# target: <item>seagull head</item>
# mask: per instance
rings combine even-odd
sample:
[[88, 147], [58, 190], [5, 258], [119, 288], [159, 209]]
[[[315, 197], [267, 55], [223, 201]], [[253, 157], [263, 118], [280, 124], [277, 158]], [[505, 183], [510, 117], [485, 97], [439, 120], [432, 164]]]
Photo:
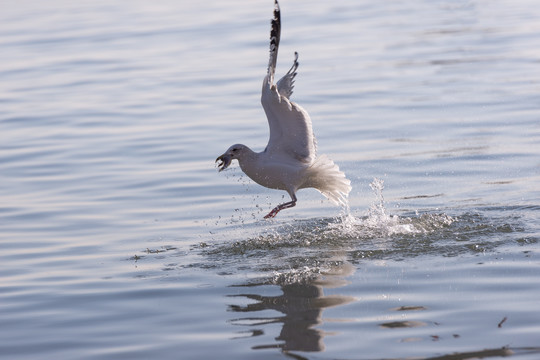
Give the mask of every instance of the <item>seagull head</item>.
[[220, 172], [226, 169], [231, 163], [233, 159], [240, 159], [245, 153], [248, 148], [247, 146], [240, 144], [235, 144], [230, 147], [226, 152], [218, 157], [215, 162], [222, 161], [218, 164], [219, 172]]

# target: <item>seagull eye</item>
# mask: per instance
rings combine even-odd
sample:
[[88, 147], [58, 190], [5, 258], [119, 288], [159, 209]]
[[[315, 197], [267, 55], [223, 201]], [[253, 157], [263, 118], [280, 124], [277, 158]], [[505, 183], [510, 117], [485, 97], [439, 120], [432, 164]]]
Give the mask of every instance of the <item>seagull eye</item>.
[[236, 148], [233, 148], [232, 151], [235, 152], [239, 149]]

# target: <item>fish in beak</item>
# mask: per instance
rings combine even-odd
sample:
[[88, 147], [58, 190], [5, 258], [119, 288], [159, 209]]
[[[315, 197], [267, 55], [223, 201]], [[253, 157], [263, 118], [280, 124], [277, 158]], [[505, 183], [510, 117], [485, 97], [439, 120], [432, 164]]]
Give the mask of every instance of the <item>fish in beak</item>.
[[217, 158], [215, 162], [221, 161], [222, 162], [218, 164], [219, 172], [223, 171], [224, 170], [230, 165], [232, 161], [232, 157], [226, 153]]

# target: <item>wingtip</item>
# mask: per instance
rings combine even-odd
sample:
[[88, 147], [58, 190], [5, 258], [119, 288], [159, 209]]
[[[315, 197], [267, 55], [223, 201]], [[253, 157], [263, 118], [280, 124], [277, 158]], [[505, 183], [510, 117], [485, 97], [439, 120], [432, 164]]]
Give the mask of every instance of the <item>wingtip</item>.
[[277, 0], [275, 0], [273, 16], [271, 23], [272, 24], [271, 33], [271, 38], [273, 37], [277, 37], [279, 43], [279, 36], [281, 24], [280, 23], [280, 8], [278, 3]]
[[277, 55], [279, 47], [281, 27], [280, 20], [280, 10], [278, 1], [274, 0], [274, 8], [273, 17], [271, 22], [270, 43], [270, 55], [268, 69], [268, 81], [273, 84], [275, 70], [277, 59]]
[[272, 22], [280, 22], [280, 8], [279, 4], [277, 0], [275, 0], [274, 5], [274, 10]]

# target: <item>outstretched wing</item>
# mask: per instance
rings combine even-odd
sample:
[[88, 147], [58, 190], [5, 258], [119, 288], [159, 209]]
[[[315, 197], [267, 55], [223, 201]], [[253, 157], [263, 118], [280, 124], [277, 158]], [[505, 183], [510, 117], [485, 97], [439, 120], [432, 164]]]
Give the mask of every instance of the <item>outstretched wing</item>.
[[270, 154], [309, 164], [313, 163], [316, 157], [316, 140], [313, 134], [310, 116], [302, 107], [288, 99], [293, 90], [294, 79], [298, 65], [296, 53], [294, 64], [286, 75], [279, 81], [277, 85], [273, 83], [279, 45], [281, 28], [279, 3], [275, 0], [274, 15], [272, 22], [270, 38], [270, 55], [268, 72], [263, 82], [261, 101], [267, 117], [270, 129], [270, 136], [266, 151]]
[[316, 157], [316, 140], [313, 134], [311, 119], [309, 115], [302, 107], [295, 103], [290, 101], [284, 96], [279, 93], [276, 85], [269, 85], [265, 78], [262, 91], [261, 102], [266, 114], [268, 120], [270, 131], [270, 137], [266, 150], [269, 154], [278, 156], [282, 158], [287, 158], [309, 164], [313, 163]]

